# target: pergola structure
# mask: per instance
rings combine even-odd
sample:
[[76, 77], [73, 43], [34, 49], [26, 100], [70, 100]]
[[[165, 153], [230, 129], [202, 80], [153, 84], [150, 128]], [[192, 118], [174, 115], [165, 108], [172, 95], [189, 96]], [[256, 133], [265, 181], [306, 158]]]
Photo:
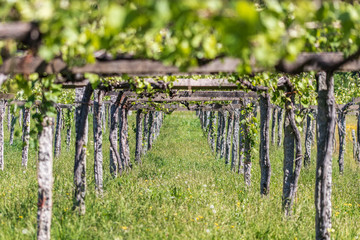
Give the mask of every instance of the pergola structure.
[[[141, 110], [157, 110], [146, 102], [175, 102], [236, 101], [249, 98], [258, 98], [260, 102], [261, 136], [261, 157], [260, 162], [264, 164], [264, 178], [261, 183], [266, 185], [270, 175], [268, 146], [269, 140], [269, 117], [271, 106], [267, 88], [249, 87], [257, 92], [246, 93], [234, 90], [245, 87], [242, 81], [231, 82], [226, 77], [193, 79], [192, 75], [212, 75], [236, 73], [241, 60], [228, 57], [219, 58], [207, 62], [201, 66], [190, 68], [185, 72], [174, 66], [167, 66], [158, 61], [147, 59], [134, 59], [122, 58], [106, 59], [98, 58], [95, 63], [77, 67], [69, 67], [59, 57], [47, 62], [37, 56], [29, 55], [6, 58], [0, 68], [0, 73], [7, 75], [38, 73], [40, 77], [50, 74], [57, 74], [57, 83], [62, 84], [64, 88], [76, 88], [76, 142], [74, 175], [75, 189], [75, 205], [80, 209], [80, 213], [85, 213], [85, 160], [86, 154], [88, 106], [94, 104], [94, 120], [99, 121], [100, 107], [105, 103], [111, 104], [110, 115], [112, 119], [110, 129], [110, 136], [112, 163], [119, 168], [122, 161], [129, 167], [129, 153], [126, 141], [127, 131], [127, 114], [129, 110], [139, 110], [139, 119], [141, 119]], [[331, 160], [332, 150], [331, 146], [334, 133], [336, 104], [334, 100], [332, 74], [337, 71], [360, 71], [360, 50], [347, 57], [340, 53], [301, 53], [294, 62], [281, 61], [270, 69], [262, 69], [253, 64], [253, 73], [268, 71], [274, 71], [287, 74], [295, 74], [312, 71], [323, 72], [318, 78], [318, 131], [322, 133], [318, 140], [318, 157], [316, 195], [319, 200], [319, 222], [325, 226], [329, 220], [324, 215], [329, 208], [327, 200], [322, 198], [332, 190], [327, 187], [331, 181]], [[39, 180], [42, 196], [39, 195], [39, 215], [43, 220], [38, 227], [38, 233], [48, 237], [51, 218], [52, 155], [44, 154], [52, 149], [51, 143], [52, 136], [51, 127], [52, 119], [46, 118], [39, 139]], [[126, 75], [140, 77], [151, 84], [157, 90], [172, 90], [172, 94], [157, 93], [153, 95], [138, 95], [130, 90], [132, 86], [127, 82], [117, 83], [111, 86], [105, 86], [99, 85], [92, 103], [91, 98], [93, 91], [90, 84], [83, 76], [87, 73], [93, 73], [105, 77]], [[41, 44], [41, 35], [35, 23], [12, 23], [10, 24], [0, 24], [0, 39], [13, 39], [34, 46]], [[242, 107], [240, 103], [204, 106], [200, 104], [188, 104], [187, 106], [167, 105], [163, 107], [176, 110], [191, 110], [222, 111]], [[299, 176], [301, 165], [299, 139], [295, 132], [296, 137], [285, 135], [287, 143], [296, 140], [295, 176]], [[121, 152], [114, 146], [115, 140], [118, 111], [120, 110]], [[171, 84], [166, 82], [154, 80], [156, 76], [168, 76], [171, 75], [184, 76]], [[294, 114], [293, 110], [287, 112], [290, 121], [285, 126], [285, 131], [294, 128], [294, 124], [291, 120]], [[293, 157], [294, 145], [283, 146], [289, 150], [289, 154], [285, 156], [285, 160], [294, 161]], [[103, 102], [102, 98], [105, 93], [113, 97], [111, 102]], [[101, 142], [102, 137], [97, 129], [93, 132]], [[69, 105], [57, 105], [64, 108], [73, 107]], [[95, 146], [95, 151], [99, 151]]]

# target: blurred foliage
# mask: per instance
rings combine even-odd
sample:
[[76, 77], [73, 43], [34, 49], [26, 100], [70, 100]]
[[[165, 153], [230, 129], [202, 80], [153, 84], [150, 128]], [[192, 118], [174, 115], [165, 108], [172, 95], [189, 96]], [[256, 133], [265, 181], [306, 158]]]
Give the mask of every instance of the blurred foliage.
[[[38, 0], [14, 0], [0, 3], [0, 20], [5, 21], [38, 21], [43, 38], [43, 44], [38, 53], [47, 60], [60, 55], [69, 65], [77, 65], [95, 61], [94, 52], [98, 50], [105, 50], [114, 56], [129, 55], [137, 57], [153, 58], [185, 68], [201, 63], [205, 60], [225, 55], [239, 58], [243, 61], [239, 66], [239, 72], [251, 72], [250, 59], [255, 59], [258, 66], [271, 67], [281, 59], [294, 59], [300, 51], [341, 51], [347, 54], [355, 51], [360, 42], [360, 7], [358, 3], [350, 3], [339, 1], [324, 1], [322, 5], [316, 6], [315, 2], [306, 0], [288, 1], [273, 0], [257, 1], [232, 0], [228, 1], [216, 0], [205, 1], [199, 0], [189, 0], [175, 1], [171, 0], [125, 1], [121, 0], [115, 1], [104, 0], [100, 1]], [[14, 49], [14, 45], [8, 47]]]
[[[356, 1], [323, 1], [321, 5], [309, 0], [272, 0], [256, 1], [234, 0], [225, 1], [221, 0], [184, 0], [180, 1], [168, 0], [129, 1], [121, 0], [114, 1], [106, 0], [99, 1], [39, 0], [14, 0], [0, 2], [0, 18], [3, 22], [22, 21], [38, 21], [42, 37], [42, 45], [37, 53], [29, 49], [29, 54], [38, 54], [48, 61], [55, 57], [60, 57], [71, 66], [95, 62], [95, 51], [105, 51], [110, 58], [128, 57], [157, 59], [167, 64], [174, 64], [183, 70], [221, 56], [237, 57], [241, 60], [238, 70], [241, 75], [251, 72], [253, 65], [271, 70], [273, 66], [282, 59], [293, 60], [301, 52], [339, 51], [347, 55], [357, 50], [360, 43], [360, 4]], [[297, 101], [304, 106], [316, 104], [312, 74], [303, 74], [291, 78], [298, 96]], [[103, 79], [95, 75], [89, 76], [93, 87], [121, 81], [128, 81], [136, 93], [154, 93], [156, 90], [142, 78], [132, 78], [128, 76]], [[357, 74], [338, 74], [335, 79], [336, 85], [335, 89], [337, 98], [342, 102], [358, 95], [353, 87]], [[277, 74], [263, 73], [247, 79], [255, 85], [269, 86], [273, 102], [281, 105], [283, 93], [276, 90]], [[10, 92], [23, 91], [26, 97], [34, 88], [32, 81], [21, 81], [17, 78], [35, 79], [39, 77], [31, 75], [20, 77], [16, 76], [12, 83], [7, 85]], [[21, 54], [24, 48], [9, 40], [0, 41], [0, 48], [12, 54]], [[176, 81], [176, 77], [165, 77], [157, 79], [170, 83]], [[72, 98], [65, 94], [60, 99], [65, 103], [71, 102]]]

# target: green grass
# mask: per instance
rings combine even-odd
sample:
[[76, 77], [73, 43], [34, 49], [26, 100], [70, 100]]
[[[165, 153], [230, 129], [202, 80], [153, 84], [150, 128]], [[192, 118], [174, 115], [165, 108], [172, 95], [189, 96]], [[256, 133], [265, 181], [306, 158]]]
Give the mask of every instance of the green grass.
[[[222, 160], [215, 159], [194, 113], [174, 113], [166, 118], [159, 137], [150, 152], [144, 157], [142, 166], [137, 166], [130, 172], [121, 177], [114, 179], [109, 175], [109, 156], [108, 131], [105, 135], [104, 148], [104, 194], [102, 198], [97, 198], [94, 191], [93, 156], [89, 154], [87, 160], [87, 178], [88, 188], [86, 202], [86, 216], [79, 216], [71, 210], [72, 204], [74, 147], [68, 153], [65, 148], [65, 131], [62, 132], [63, 142], [61, 158], [54, 160], [53, 218], [51, 235], [53, 239], [281, 239], [314, 239], [315, 234], [314, 225], [315, 211], [314, 202], [315, 166], [315, 150], [314, 148], [311, 168], [302, 170], [297, 197], [292, 217], [285, 219], [281, 210], [282, 176], [282, 148], [271, 147], [271, 161], [272, 165], [271, 192], [268, 197], [261, 197], [259, 193], [260, 172], [257, 155], [253, 163], [251, 188], [245, 189], [243, 176], [231, 172]], [[8, 144], [8, 132], [5, 131], [5, 171], [0, 173], [0, 239], [34, 239], [36, 234], [37, 189], [36, 170], [36, 153], [31, 149], [28, 169], [24, 171], [21, 166], [21, 146], [20, 137], [16, 137], [14, 147]], [[338, 176], [337, 151], [334, 155], [333, 180], [333, 228], [332, 238], [337, 239], [356, 239], [360, 234], [359, 226], [360, 206], [359, 169], [352, 158], [352, 143], [348, 141], [345, 159], [345, 171], [343, 176]], [[130, 118], [130, 144], [133, 160], [134, 154], [135, 134], [132, 129], [134, 125], [134, 113]], [[93, 153], [92, 138], [92, 131], [89, 131], [89, 152]], [[349, 125], [354, 125], [355, 119], [352, 115], [348, 120]]]

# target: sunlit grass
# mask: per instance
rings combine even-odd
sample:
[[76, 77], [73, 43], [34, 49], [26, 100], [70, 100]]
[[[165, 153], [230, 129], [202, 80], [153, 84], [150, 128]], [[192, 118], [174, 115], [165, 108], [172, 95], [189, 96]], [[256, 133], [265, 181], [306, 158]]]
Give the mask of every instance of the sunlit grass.
[[[104, 137], [104, 194], [102, 198], [97, 198], [94, 191], [93, 158], [91, 154], [87, 157], [87, 177], [88, 189], [86, 201], [86, 216], [79, 216], [71, 210], [72, 204], [74, 147], [67, 153], [65, 145], [65, 131], [62, 132], [63, 143], [61, 157], [54, 160], [54, 198], [52, 232], [52, 239], [213, 239], [314, 239], [315, 212], [314, 201], [315, 169], [315, 160], [316, 152], [313, 148], [311, 168], [302, 170], [297, 197], [292, 217], [284, 219], [281, 209], [283, 148], [271, 147], [270, 154], [272, 167], [271, 188], [269, 197], [261, 197], [259, 193], [260, 174], [259, 169], [258, 156], [255, 156], [252, 173], [252, 187], [246, 190], [242, 176], [231, 172], [222, 160], [215, 159], [200, 128], [200, 124], [194, 113], [174, 113], [165, 119], [161, 132], [152, 149], [143, 159], [143, 166], [135, 166], [132, 172], [114, 180], [109, 173], [109, 156], [108, 131]], [[0, 174], [0, 239], [34, 239], [36, 234], [37, 187], [36, 172], [36, 154], [34, 150], [30, 151], [29, 168], [25, 171], [21, 167], [21, 146], [20, 137], [16, 137], [14, 146], [8, 145], [8, 131], [5, 133], [5, 171]], [[352, 157], [352, 142], [348, 141], [346, 147], [344, 176], [339, 176], [337, 161], [338, 152], [334, 153], [333, 172], [333, 239], [353, 239], [360, 235], [358, 224], [360, 213], [359, 169]], [[135, 138], [133, 113], [129, 122], [130, 145], [133, 159]], [[92, 131], [89, 131], [89, 153], [93, 152]], [[347, 121], [351, 125], [356, 123], [354, 116], [350, 116]], [[92, 119], [89, 123], [92, 130]]]

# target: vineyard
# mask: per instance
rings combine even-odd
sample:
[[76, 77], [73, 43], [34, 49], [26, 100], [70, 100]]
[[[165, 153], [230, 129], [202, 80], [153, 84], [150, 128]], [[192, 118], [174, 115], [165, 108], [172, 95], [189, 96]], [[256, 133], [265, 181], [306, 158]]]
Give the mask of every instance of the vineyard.
[[0, 3], [0, 179], [0, 239], [176, 239], [180, 238], [193, 239], [358, 239], [360, 235], [357, 223], [360, 213], [359, 185], [360, 143], [360, 34], [360, 4], [356, 1], [283, 1], [271, 0], [259, 1], [223, 0], [201, 1], [119, 1], [15, 0]]

